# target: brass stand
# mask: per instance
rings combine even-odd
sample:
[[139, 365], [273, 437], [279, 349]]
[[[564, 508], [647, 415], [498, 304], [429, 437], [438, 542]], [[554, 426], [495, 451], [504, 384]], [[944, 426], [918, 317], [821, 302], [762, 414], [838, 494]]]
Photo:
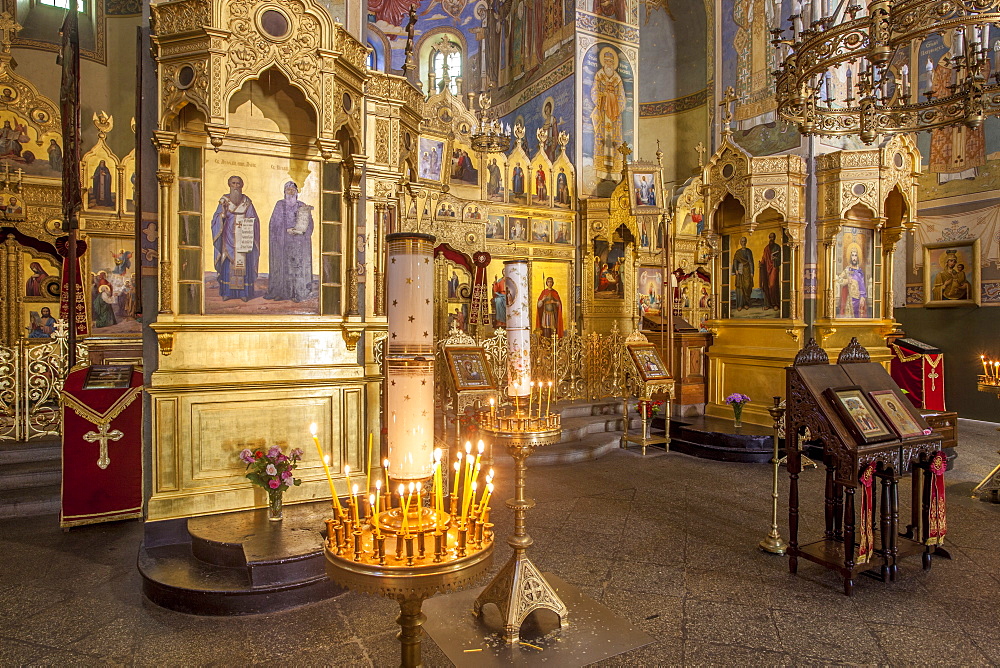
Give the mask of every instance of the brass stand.
[[493, 538], [488, 521], [475, 522], [475, 531], [469, 530], [473, 523], [459, 522], [446, 515], [438, 524], [436, 515], [428, 508], [420, 508], [412, 517], [412, 532], [399, 530], [402, 518], [398, 508], [383, 512], [351, 533], [352, 540], [346, 540], [347, 531], [342, 521], [327, 520], [326, 571], [330, 580], [346, 588], [397, 600], [401, 611], [396, 620], [400, 628], [401, 664], [403, 668], [421, 667], [421, 641], [425, 616], [420, 612], [424, 600], [444, 591], [456, 591], [470, 586], [486, 572], [492, 564]]
[[637, 436], [630, 435], [629, 399], [626, 395], [623, 400], [623, 434], [620, 441], [620, 447], [626, 450], [630, 442], [641, 446], [643, 457], [646, 453], [646, 448], [651, 445], [663, 445], [665, 451], [669, 451], [670, 438], [669, 434], [670, 422], [670, 396], [668, 392], [664, 401], [664, 416], [665, 424], [663, 436], [654, 436], [650, 433], [651, 427], [651, 416], [647, 417], [647, 406], [652, 403], [652, 399], [638, 399], [638, 410], [641, 420], [641, 433]]
[[506, 540], [514, 550], [512, 557], [474, 602], [474, 613], [481, 618], [483, 607], [488, 603], [496, 604], [504, 624], [504, 637], [509, 644], [518, 643], [520, 627], [529, 614], [536, 610], [547, 609], [558, 615], [561, 627], [564, 623], [569, 610], [525, 553], [533, 541], [526, 531], [525, 516], [527, 509], [534, 507], [534, 499], [525, 499], [526, 460], [535, 447], [557, 442], [562, 432], [557, 416], [539, 419], [550, 424], [528, 425], [538, 428], [533, 431], [507, 431], [492, 423], [481, 428], [496, 440], [504, 444], [515, 463], [515, 498], [505, 504], [515, 512], [515, 532]]
[[779, 425], [785, 410], [781, 405], [781, 397], [773, 397], [774, 405], [767, 409], [773, 420], [773, 456], [771, 462], [773, 466], [772, 505], [772, 524], [770, 532], [766, 538], [759, 543], [760, 549], [773, 554], [784, 555], [788, 545], [781, 539], [778, 529], [777, 519], [778, 515], [778, 507], [779, 461]]

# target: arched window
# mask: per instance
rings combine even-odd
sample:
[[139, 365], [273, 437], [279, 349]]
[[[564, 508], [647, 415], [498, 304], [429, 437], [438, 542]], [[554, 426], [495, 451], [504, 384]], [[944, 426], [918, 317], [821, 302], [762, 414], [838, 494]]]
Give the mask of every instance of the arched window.
[[368, 68], [374, 70], [379, 68], [377, 66], [378, 56], [375, 46], [370, 39], [367, 43], [370, 49], [367, 59], [367, 64]]
[[434, 41], [430, 52], [428, 66], [428, 74], [429, 94], [434, 94], [442, 91], [446, 82], [453, 95], [459, 96], [460, 92], [458, 84], [460, 79], [463, 75], [463, 56], [461, 47], [450, 35], [443, 34]]
[[[70, 5], [71, 0], [37, 0], [37, 4], [49, 6], [64, 9], [68, 9]], [[77, 7], [79, 12], [87, 12], [87, 4], [85, 0], [77, 0]]]

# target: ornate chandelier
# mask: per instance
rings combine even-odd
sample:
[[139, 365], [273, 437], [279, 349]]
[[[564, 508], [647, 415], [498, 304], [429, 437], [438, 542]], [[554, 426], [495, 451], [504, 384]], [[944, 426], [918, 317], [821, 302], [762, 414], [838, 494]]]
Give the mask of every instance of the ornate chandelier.
[[[963, 124], [977, 129], [987, 115], [1000, 115], [1000, 73], [991, 74], [990, 47], [991, 24], [1000, 24], [1000, 0], [873, 0], [865, 7], [850, 0], [843, 0], [832, 11], [830, 0], [795, 0], [792, 9], [790, 39], [781, 26], [771, 30], [775, 59], [776, 95], [780, 117], [797, 125], [801, 133], [828, 136], [857, 135], [868, 145], [882, 135], [924, 131]], [[925, 39], [935, 34], [951, 38], [950, 50], [936, 63], [928, 59], [922, 76], [912, 80], [908, 61]], [[937, 68], [948, 68], [949, 72], [939, 72]]]
[[491, 99], [489, 93], [481, 92], [479, 96], [479, 109], [477, 113], [477, 123], [471, 138], [472, 149], [481, 153], [498, 153], [507, 152], [511, 147], [511, 130], [509, 126], [505, 126], [495, 118], [490, 118]]

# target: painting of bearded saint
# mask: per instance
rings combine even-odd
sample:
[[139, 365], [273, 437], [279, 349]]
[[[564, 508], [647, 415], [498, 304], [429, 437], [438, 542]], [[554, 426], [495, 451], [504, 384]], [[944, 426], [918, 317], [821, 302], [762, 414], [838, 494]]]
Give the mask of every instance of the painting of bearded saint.
[[270, 300], [288, 300], [298, 303], [309, 299], [313, 296], [311, 286], [313, 278], [312, 261], [313, 206], [298, 200], [299, 189], [295, 182], [289, 181], [284, 184], [284, 198], [275, 203], [269, 224], [269, 261], [268, 290], [264, 297]]
[[241, 177], [233, 175], [226, 181], [231, 191], [221, 197], [211, 223], [214, 248], [214, 258], [219, 294], [223, 301], [239, 298], [245, 302], [256, 297], [255, 287], [260, 257], [260, 228], [258, 215], [250, 198], [243, 193], [244, 183]]
[[600, 69], [595, 73], [591, 91], [591, 98], [595, 106], [591, 114], [594, 130], [594, 165], [598, 173], [613, 178], [616, 152], [623, 139], [623, 127], [622, 118], [627, 102], [623, 81], [618, 72], [619, 56], [612, 47], [605, 47], [600, 52], [599, 57]]

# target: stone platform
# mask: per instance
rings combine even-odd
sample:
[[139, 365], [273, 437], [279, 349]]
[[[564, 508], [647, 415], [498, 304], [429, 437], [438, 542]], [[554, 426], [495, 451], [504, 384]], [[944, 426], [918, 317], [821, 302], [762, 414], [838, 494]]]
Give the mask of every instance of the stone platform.
[[[732, 419], [724, 419], [705, 416], [671, 419], [670, 433], [671, 439], [670, 450], [702, 458], [722, 461], [756, 463], [765, 463], [771, 460], [773, 452], [773, 428], [744, 423], [740, 428], [736, 428]], [[653, 418], [653, 429], [663, 429], [663, 418]]]
[[143, 593], [154, 603], [177, 611], [201, 615], [242, 615], [276, 611], [337, 596], [344, 591], [326, 578], [323, 552], [323, 521], [330, 516], [330, 503], [325, 501], [285, 506], [282, 522], [269, 522], [266, 509], [261, 509], [146, 523], [138, 557], [138, 568], [143, 580]]

